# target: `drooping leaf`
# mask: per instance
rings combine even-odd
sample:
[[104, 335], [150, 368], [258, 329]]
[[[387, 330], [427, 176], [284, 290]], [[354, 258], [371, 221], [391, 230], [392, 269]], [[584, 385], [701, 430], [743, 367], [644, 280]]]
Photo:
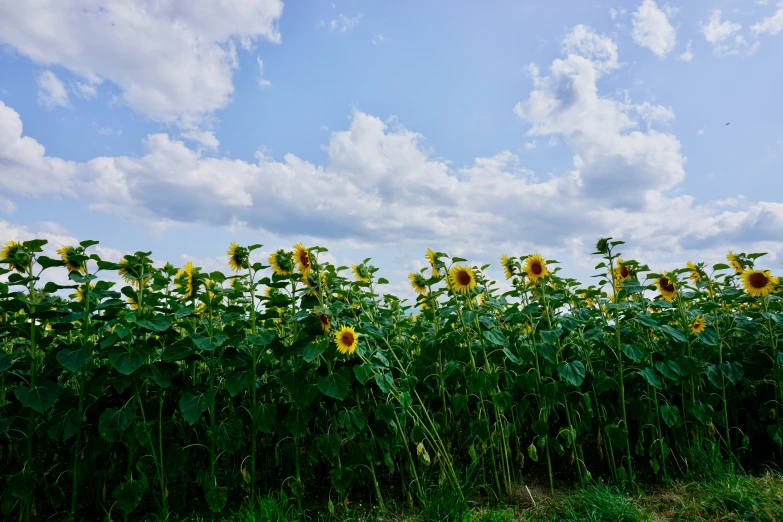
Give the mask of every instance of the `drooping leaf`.
[[346, 367], [342, 367], [328, 375], [319, 378], [317, 384], [318, 390], [325, 395], [341, 401], [347, 396], [350, 386], [350, 373]]
[[99, 418], [98, 427], [100, 435], [108, 442], [118, 442], [121, 438], [122, 434], [126, 431], [131, 424], [133, 419], [124, 409], [116, 410], [113, 408], [107, 408]]
[[60, 387], [55, 383], [49, 380], [47, 380], [31, 389], [25, 385], [18, 386], [13, 390], [16, 397], [23, 405], [41, 413], [53, 407], [60, 393]]
[[558, 372], [561, 377], [575, 386], [579, 387], [585, 379], [585, 369], [584, 364], [580, 361], [577, 360], [570, 363], [563, 362], [558, 365]]

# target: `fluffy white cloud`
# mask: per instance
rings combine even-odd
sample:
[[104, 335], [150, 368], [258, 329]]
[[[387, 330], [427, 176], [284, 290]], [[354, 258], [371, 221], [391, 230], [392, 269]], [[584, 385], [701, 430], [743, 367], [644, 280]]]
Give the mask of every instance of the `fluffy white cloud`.
[[783, 2], [778, 2], [778, 10], [771, 16], [765, 18], [751, 27], [752, 31], [757, 34], [762, 33], [767, 33], [773, 35], [775, 35], [783, 31]]
[[49, 69], [40, 73], [37, 79], [38, 91], [37, 95], [38, 103], [48, 109], [51, 109], [58, 106], [65, 107], [69, 105], [68, 94], [64, 85], [60, 79]]
[[654, 0], [644, 0], [633, 14], [633, 22], [632, 36], [635, 43], [650, 50], [657, 56], [662, 58], [674, 48], [676, 41], [676, 30], [671, 24], [666, 14], [659, 8]]
[[192, 139], [205, 138], [207, 146], [214, 146], [214, 135], [197, 133], [205, 116], [226, 106], [233, 91], [232, 75], [238, 65], [237, 46], [247, 50], [260, 38], [275, 42], [281, 40], [276, 25], [283, 9], [282, 0], [246, 0], [239, 2], [205, 0], [195, 3], [184, 0], [162, 0], [151, 2], [144, 0], [41, 0], [26, 2], [0, 0], [0, 41], [39, 64], [60, 66], [85, 79], [79, 91], [93, 95], [92, 87], [105, 78], [120, 87], [124, 100], [130, 107], [156, 121], [178, 125], [189, 131]]
[[712, 47], [715, 55], [720, 56], [734, 55], [746, 52], [752, 54], [758, 49], [758, 42], [752, 45], [750, 45], [743, 35], [739, 34], [742, 29], [742, 25], [740, 24], [721, 19], [722, 15], [720, 9], [714, 9], [710, 13], [707, 23], [701, 22], [700, 26], [706, 40]]

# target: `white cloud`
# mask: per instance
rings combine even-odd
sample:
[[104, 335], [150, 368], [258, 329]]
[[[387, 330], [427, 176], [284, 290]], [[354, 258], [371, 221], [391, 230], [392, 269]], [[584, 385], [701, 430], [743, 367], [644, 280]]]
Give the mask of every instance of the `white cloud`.
[[345, 33], [352, 29], [361, 22], [363, 15], [360, 13], [350, 17], [349, 17], [341, 13], [336, 18], [329, 21], [328, 24], [329, 30], [333, 32], [335, 31]]
[[66, 107], [69, 105], [68, 94], [62, 81], [49, 69], [40, 73], [37, 78], [38, 91], [37, 95], [38, 103], [48, 109], [56, 107]]
[[266, 88], [271, 86], [271, 81], [264, 78], [264, 65], [262, 59], [259, 57], [257, 57], [257, 62], [259, 70], [258, 83], [259, 87]]
[[[156, 121], [181, 126], [193, 137], [205, 137], [196, 130], [201, 128], [201, 120], [229, 103], [233, 89], [233, 72], [238, 67], [237, 48], [248, 49], [260, 38], [279, 43], [280, 37], [276, 25], [283, 8], [282, 0], [245, 0], [241, 2], [226, 2], [219, 0], [202, 0], [197, 5], [185, 0], [163, 0], [152, 2], [144, 0], [40, 0], [32, 3], [1, 0], [0, 5], [0, 41], [39, 64], [60, 66], [85, 79], [84, 86], [108, 80], [120, 87], [122, 100], [134, 110]], [[91, 95], [89, 86], [84, 92]]]
[[628, 11], [624, 8], [614, 9], [616, 8], [609, 8], [610, 19], [615, 20], [619, 17], [625, 16], [626, 12]]
[[80, 97], [84, 99], [91, 99], [96, 97], [98, 93], [98, 87], [100, 82], [93, 83], [89, 82], [77, 82], [71, 89], [73, 93]]
[[[561, 45], [563, 52], [572, 55], [577, 55], [591, 61], [596, 72], [603, 74], [619, 67], [617, 45], [608, 37], [593, 32], [591, 28], [581, 24], [576, 26], [564, 37]], [[537, 67], [533, 65], [530, 70], [536, 80], [540, 74]]]
[[373, 45], [378, 45], [386, 40], [386, 39], [382, 34], [378, 33], [374, 33], [371, 41]]
[[523, 148], [526, 151], [532, 150], [536, 148], [536, 140], [532, 140], [532, 141], [524, 143]]
[[687, 43], [686, 49], [679, 57], [679, 59], [688, 63], [690, 63], [693, 59], [694, 55], [692, 51], [692, 42], [690, 39]]
[[711, 45], [716, 56], [722, 56], [735, 55], [744, 52], [752, 54], [758, 49], [758, 42], [752, 45], [749, 44], [743, 35], [739, 34], [743, 25], [725, 20], [721, 20], [721, 11], [714, 8], [711, 12], [707, 23], [700, 22], [700, 26], [707, 42]]
[[783, 31], [783, 1], [778, 4], [778, 10], [771, 16], [765, 18], [751, 27], [752, 31], [757, 34], [764, 33], [775, 35]]
[[122, 129], [116, 129], [116, 130], [109, 127], [102, 127], [97, 130], [97, 134], [104, 136], [121, 136], [122, 134]]
[[697, 135], [703, 135], [705, 130], [706, 129], [702, 128], [697, 131]]
[[633, 21], [632, 35], [634, 42], [643, 47], [647, 48], [661, 59], [674, 48], [676, 41], [676, 31], [669, 21], [666, 13], [659, 9], [654, 0], [644, 0], [632, 15]]

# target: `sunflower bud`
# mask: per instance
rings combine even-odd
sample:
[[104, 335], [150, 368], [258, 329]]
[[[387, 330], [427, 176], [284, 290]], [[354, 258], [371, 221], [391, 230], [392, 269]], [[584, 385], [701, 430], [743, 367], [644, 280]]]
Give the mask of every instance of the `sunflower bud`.
[[607, 254], [609, 250], [609, 239], [611, 238], [601, 238], [597, 241], [596, 246], [596, 250], [601, 253], [603, 254]]

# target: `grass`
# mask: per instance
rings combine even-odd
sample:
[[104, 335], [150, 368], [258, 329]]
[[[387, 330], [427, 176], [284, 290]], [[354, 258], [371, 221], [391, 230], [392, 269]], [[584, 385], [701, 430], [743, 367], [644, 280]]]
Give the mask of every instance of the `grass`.
[[[573, 491], [558, 491], [553, 497], [538, 489], [533, 495], [535, 504], [528, 499], [526, 505], [511, 504], [492, 507], [460, 504], [450, 493], [448, 488], [434, 488], [429, 491], [427, 504], [418, 511], [393, 507], [382, 513], [374, 509], [363, 512], [340, 510], [333, 517], [323, 505], [322, 510], [312, 509], [304, 516], [299, 516], [293, 503], [284, 498], [270, 496], [262, 498], [254, 511], [243, 508], [220, 522], [471, 522], [683, 522], [732, 521], [777, 522], [783, 521], [783, 476], [770, 472], [758, 477], [723, 470], [707, 479], [674, 482], [668, 486], [649, 488], [636, 495], [629, 495], [615, 487], [599, 484]], [[211, 518], [195, 516], [184, 520], [191, 522], [205, 522]]]

